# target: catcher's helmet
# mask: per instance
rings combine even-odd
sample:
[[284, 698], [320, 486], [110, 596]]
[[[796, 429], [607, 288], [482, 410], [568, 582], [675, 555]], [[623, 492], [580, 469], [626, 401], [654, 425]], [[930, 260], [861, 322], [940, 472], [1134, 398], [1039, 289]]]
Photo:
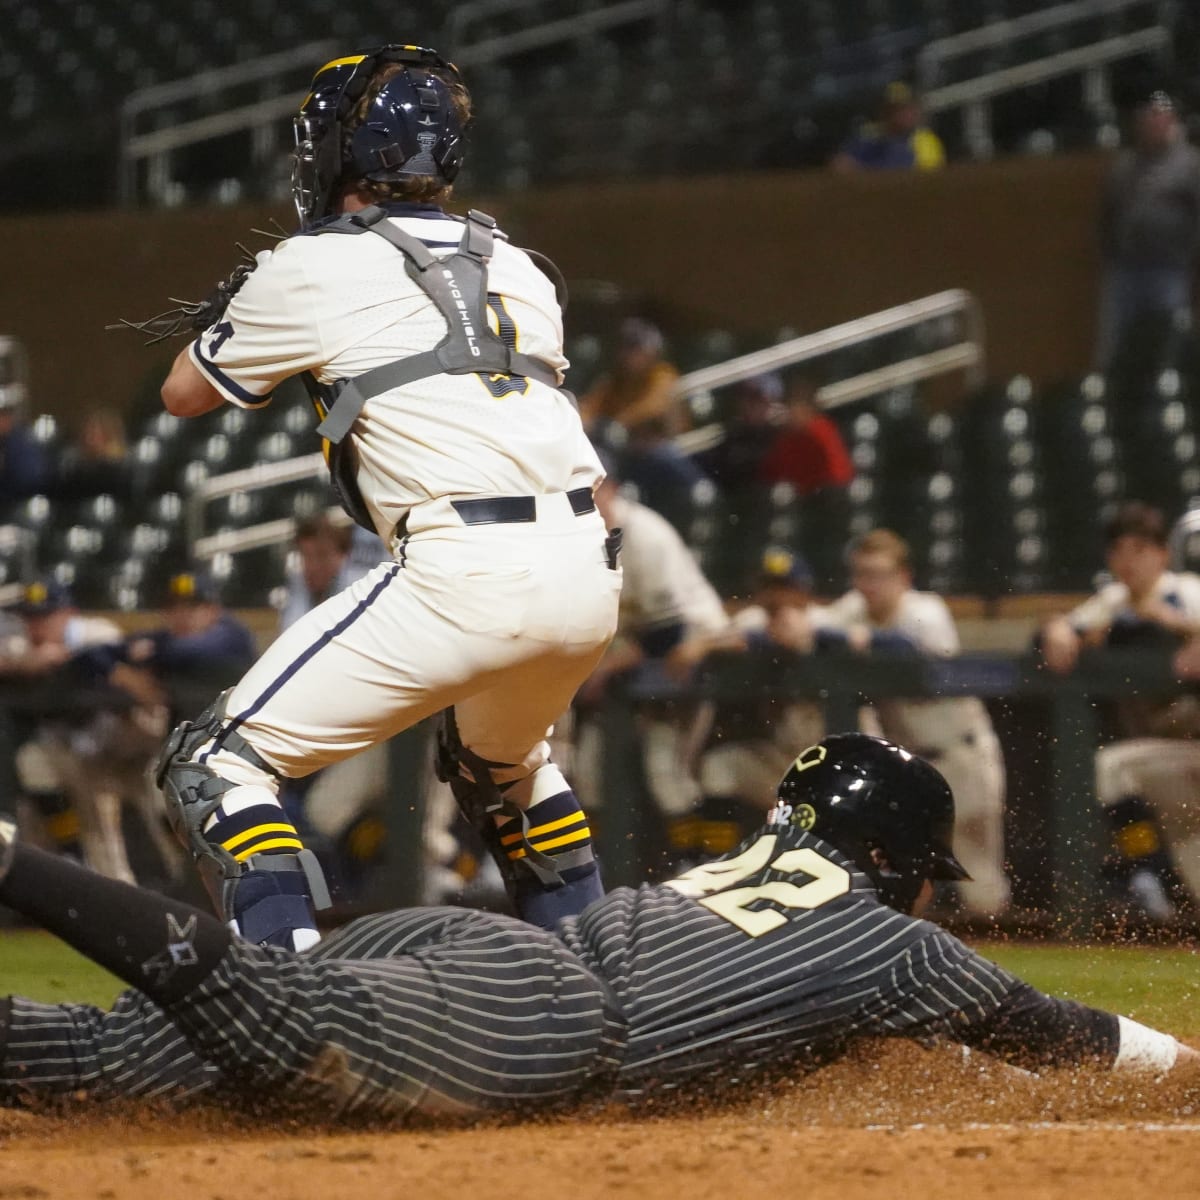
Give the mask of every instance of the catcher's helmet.
[[[952, 793], [944, 778], [931, 764], [889, 741], [856, 732], [830, 736], [801, 753], [780, 782], [777, 792], [779, 803], [771, 819], [808, 829], [847, 855], [875, 884], [884, 902], [902, 911], [910, 910], [925, 880], [961, 880], [971, 878], [950, 849], [955, 813]], [[881, 867], [872, 858], [877, 849], [886, 861]]]
[[[450, 184], [461, 166], [463, 129], [446, 79], [461, 82], [456, 68], [431, 49], [408, 45], [388, 45], [332, 61], [319, 69], [293, 123], [296, 143], [292, 182], [293, 198], [302, 229], [329, 214], [339, 185], [348, 180], [397, 181], [406, 176], [431, 176]], [[364, 119], [347, 132], [348, 124], [374, 75], [392, 63], [405, 68], [386, 82], [371, 102]]]

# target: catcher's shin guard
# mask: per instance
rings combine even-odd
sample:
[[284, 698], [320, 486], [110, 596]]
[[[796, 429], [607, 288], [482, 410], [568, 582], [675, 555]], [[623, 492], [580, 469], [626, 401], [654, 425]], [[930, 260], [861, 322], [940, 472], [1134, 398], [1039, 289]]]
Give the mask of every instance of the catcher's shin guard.
[[531, 815], [507, 798], [491, 776], [491, 768], [504, 764], [488, 763], [461, 743], [452, 710], [444, 712], [437, 739], [436, 770], [439, 779], [448, 783], [463, 815], [479, 835], [497, 865], [510, 899], [521, 918], [549, 929], [562, 917], [573, 915], [603, 893], [585, 817], [573, 793], [566, 791], [541, 802]]
[[[236, 787], [207, 765], [192, 760], [196, 751], [223, 730], [224, 694], [194, 722], [183, 722], [170, 733], [156, 767], [156, 780], [165, 797], [169, 819], [178, 839], [191, 852], [218, 913], [247, 941], [298, 949], [317, 941], [314, 911], [330, 907], [331, 899], [316, 855], [304, 848], [290, 825], [274, 807], [267, 815], [276, 819], [275, 828], [290, 835], [271, 839], [276, 845], [258, 852], [249, 831], [230, 837], [229, 820], [219, 820], [206, 832], [210, 818], [217, 814], [227, 793]], [[224, 730], [223, 748], [272, 775], [271, 769], [238, 733]]]

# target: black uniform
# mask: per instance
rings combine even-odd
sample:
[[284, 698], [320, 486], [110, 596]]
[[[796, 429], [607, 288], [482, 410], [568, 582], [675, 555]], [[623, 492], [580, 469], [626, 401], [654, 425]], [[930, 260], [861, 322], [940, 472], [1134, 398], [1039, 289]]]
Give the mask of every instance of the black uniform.
[[[827, 1060], [860, 1036], [949, 1037], [1030, 1064], [1114, 1059], [1119, 1043], [1116, 1017], [1041, 995], [937, 927], [883, 906], [871, 884], [839, 850], [791, 825], [769, 825], [731, 853], [662, 886], [617, 890], [550, 934], [506, 917], [453, 908], [417, 909], [362, 918], [303, 955], [235, 941], [204, 981], [164, 1009], [138, 991], [123, 992], [112, 1011], [12, 999], [5, 1026], [0, 1096], [88, 1090], [94, 1097], [219, 1094], [226, 1097], [301, 1103], [329, 1115], [469, 1114], [571, 1102], [602, 1092], [635, 1099], [698, 1077], [716, 1082], [763, 1062], [776, 1069]], [[167, 957], [186, 958], [187, 939], [180, 934]]]

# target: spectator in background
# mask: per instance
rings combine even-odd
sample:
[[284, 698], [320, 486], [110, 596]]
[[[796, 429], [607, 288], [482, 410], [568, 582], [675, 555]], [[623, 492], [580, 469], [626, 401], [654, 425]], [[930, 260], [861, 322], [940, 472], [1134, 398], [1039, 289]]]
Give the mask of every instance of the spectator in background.
[[836, 423], [819, 409], [818, 382], [811, 374], [801, 373], [790, 378], [787, 391], [787, 414], [784, 426], [776, 435], [762, 462], [760, 476], [767, 484], [788, 483], [801, 498], [831, 489], [844, 489], [854, 478], [853, 464]]
[[622, 478], [636, 488], [640, 502], [672, 519], [687, 511], [695, 486], [708, 478], [695, 459], [683, 453], [669, 436], [667, 418], [654, 418], [640, 423], [631, 433], [622, 457]]
[[[795, 747], [820, 741], [825, 732], [822, 708], [814, 701], [784, 701], [771, 697], [706, 705], [701, 715], [704, 748], [696, 770], [702, 797], [696, 807], [667, 826], [677, 868], [729, 850], [760, 823], [764, 814], [775, 802], [778, 782], [795, 757]], [[680, 645], [669, 665], [674, 676], [685, 679], [693, 668], [712, 653], [810, 654], [823, 642], [823, 608], [812, 601], [813, 574], [802, 558], [782, 549], [770, 549], [762, 556], [760, 568], [749, 581], [753, 601], [735, 613], [726, 628], [694, 634]]]
[[1188, 144], [1174, 101], [1164, 92], [1156, 91], [1137, 109], [1134, 120], [1134, 145], [1118, 156], [1109, 175], [1101, 206], [1100, 241], [1104, 268], [1096, 355], [1098, 367], [1110, 368], [1129, 324], [1143, 314], [1180, 312], [1191, 308], [1193, 279], [1200, 242], [1200, 151]]
[[[1097, 798], [1109, 819], [1115, 854], [1109, 865], [1109, 882], [1152, 920], [1169, 920], [1180, 909], [1192, 908], [1200, 894], [1200, 816], [1196, 782], [1200, 777], [1200, 704], [1194, 694], [1169, 698], [1136, 696], [1121, 700], [1116, 707], [1119, 739], [1099, 749], [1095, 761]], [[1137, 501], [1123, 504], [1105, 528], [1106, 564], [1114, 580], [1068, 614], [1054, 617], [1041, 628], [1041, 649], [1047, 665], [1060, 675], [1073, 671], [1083, 648], [1140, 647], [1165, 653], [1184, 647], [1183, 654], [1193, 650], [1200, 635], [1200, 576], [1169, 571], [1168, 529], [1162, 511]]]
[[[112, 877], [133, 881], [121, 834], [119, 797], [94, 784], [98, 772], [88, 769], [100, 751], [114, 745], [108, 736], [121, 725], [125, 699], [104, 683], [108, 666], [119, 652], [122, 634], [114, 622], [80, 613], [68, 588], [49, 578], [28, 582], [16, 606], [23, 628], [6, 639], [0, 659], [0, 674], [20, 682], [29, 707], [19, 714], [15, 763], [20, 796], [17, 806], [23, 826], [45, 845], [80, 851], [90, 867]], [[124, 749], [119, 738], [113, 748]]]
[[888, 84], [881, 101], [877, 121], [862, 126], [853, 137], [845, 143], [833, 160], [834, 169], [845, 172], [860, 170], [930, 170], [945, 166], [945, 152], [942, 142], [935, 133], [923, 124], [923, 116], [919, 97], [909, 85], [899, 81]]
[[[169, 683], [178, 675], [199, 675], [206, 681], [222, 671], [230, 684], [255, 660], [257, 650], [252, 632], [222, 604], [218, 587], [210, 577], [201, 572], [180, 572], [168, 579], [163, 612], [163, 627], [149, 633], [133, 635], [126, 644], [124, 660], [130, 667], [151, 672], [160, 682]], [[128, 677], [117, 676], [117, 682], [129, 687]]]
[[89, 411], [79, 428], [75, 443], [64, 452], [60, 460], [56, 494], [67, 499], [80, 499], [105, 494], [124, 497], [130, 493], [131, 479], [126, 462], [128, 450], [124, 423], [120, 413], [108, 408], [98, 408]]
[[761, 481], [763, 461], [779, 436], [785, 417], [783, 402], [783, 381], [779, 374], [772, 372], [741, 381], [731, 388], [732, 413], [726, 424], [721, 442], [697, 456], [696, 462], [726, 495], [744, 492]]
[[[640, 670], [666, 684], [665, 676], [686, 677], [691, 664], [680, 661], [684, 644], [691, 638], [723, 631], [729, 622], [724, 605], [680, 535], [662, 516], [619, 492], [617, 479], [609, 462], [605, 461], [607, 476], [595, 493], [595, 502], [609, 529], [621, 528], [624, 538], [621, 556], [623, 573], [618, 630], [614, 641], [575, 699], [580, 712], [596, 706], [613, 680]], [[658, 702], [640, 705], [639, 718], [644, 773], [651, 796], [665, 825], [691, 814], [699, 797], [684, 731], [694, 717], [690, 703]], [[591, 792], [602, 776], [600, 736], [595, 721], [581, 721], [576, 743], [576, 784], [589, 808], [601, 805], [602, 795]]]
[[[882, 733], [931, 761], [942, 772], [954, 793], [956, 814], [953, 848], [972, 878], [956, 885], [963, 904], [973, 915], [993, 917], [1008, 907], [1009, 885], [1005, 874], [1003, 828], [1005, 772], [1000, 746], [986, 709], [977, 697], [919, 699], [881, 698], [874, 706]], [[914, 590], [908, 544], [891, 530], [875, 529], [852, 542], [849, 553], [852, 590], [825, 609], [826, 637], [838, 630], [855, 653], [919, 654], [936, 657], [959, 654], [960, 646], [954, 619], [941, 596]]]
[[623, 439], [608, 437], [608, 426], [614, 425], [627, 434], [633, 434], [646, 422], [664, 422], [664, 431], [669, 435], [678, 432], [688, 424], [673, 390], [680, 373], [663, 356], [664, 346], [662, 333], [656, 326], [641, 318], [631, 317], [623, 321], [619, 331], [615, 366], [610, 372], [602, 376], [580, 400], [580, 412], [590, 435], [597, 441], [618, 441]]
[[39, 443], [25, 423], [23, 417], [25, 386], [19, 382], [13, 382], [0, 387], [0, 505], [47, 492], [51, 488], [54, 477], [54, 469], [44, 447]]
[[286, 601], [280, 613], [279, 628], [281, 632], [289, 627], [305, 613], [364, 575], [367, 571], [352, 564], [353, 535], [351, 526], [343, 523], [337, 524], [326, 514], [318, 513], [298, 521], [294, 541], [299, 560], [298, 568], [288, 574]]

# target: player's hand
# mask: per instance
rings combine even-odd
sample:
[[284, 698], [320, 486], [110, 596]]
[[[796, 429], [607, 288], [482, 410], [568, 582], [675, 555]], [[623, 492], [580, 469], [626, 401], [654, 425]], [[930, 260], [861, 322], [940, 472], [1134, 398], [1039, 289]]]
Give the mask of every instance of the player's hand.
[[708, 648], [706, 640], [698, 638], [684, 640], [675, 646], [666, 656], [663, 662], [664, 673], [673, 682], [681, 684], [686, 683], [691, 677], [696, 667], [706, 655]]
[[1075, 631], [1066, 620], [1059, 618], [1050, 622], [1043, 628], [1041, 642], [1042, 653], [1048, 668], [1059, 674], [1065, 674], [1073, 670], [1077, 662], [1080, 649], [1080, 640]]
[[28, 674], [43, 674], [48, 673], [64, 665], [71, 657], [71, 651], [60, 643], [43, 643], [36, 646], [32, 646], [26, 651], [21, 660], [22, 670]]
[[1173, 670], [1180, 679], [1188, 680], [1200, 678], [1200, 637], [1192, 637], [1175, 653], [1173, 660]]

